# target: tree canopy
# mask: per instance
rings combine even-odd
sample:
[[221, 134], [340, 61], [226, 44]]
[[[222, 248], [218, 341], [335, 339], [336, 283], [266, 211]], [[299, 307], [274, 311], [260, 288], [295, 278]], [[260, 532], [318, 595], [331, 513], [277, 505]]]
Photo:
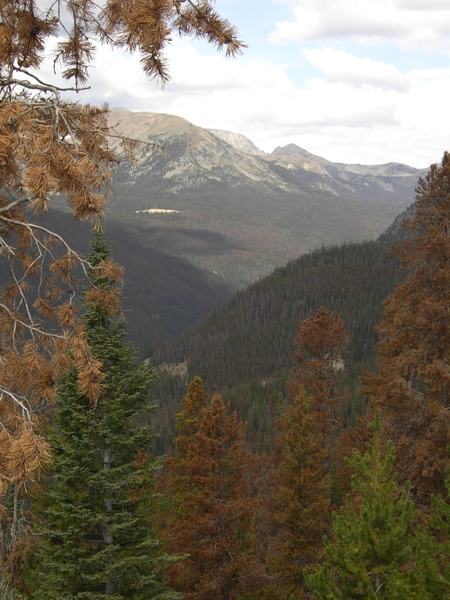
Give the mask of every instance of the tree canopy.
[[177, 416], [177, 427], [180, 434], [175, 440], [176, 455], [165, 460], [168, 471], [166, 490], [170, 504], [163, 533], [170, 539], [169, 552], [186, 553], [186, 559], [171, 566], [168, 571], [170, 586], [181, 592], [186, 600], [231, 599], [239, 597], [238, 591], [243, 585], [242, 580], [251, 556], [249, 534], [250, 521], [254, 504], [248, 479], [255, 462], [243, 444], [245, 425], [238, 421], [236, 412], [229, 417], [221, 396], [216, 394], [209, 402], [200, 378], [196, 377], [190, 384], [180, 412]]
[[418, 512], [409, 496], [409, 481], [403, 488], [397, 485], [397, 474], [392, 472], [396, 453], [394, 446], [390, 440], [384, 453], [379, 412], [377, 410], [372, 426], [373, 436], [365, 453], [354, 450], [352, 459], [347, 462], [354, 472], [352, 479], [353, 498], [349, 493], [345, 504], [338, 513], [333, 513], [333, 539], [325, 539], [325, 552], [326, 560], [314, 574], [305, 573], [307, 584], [317, 600], [370, 599], [375, 598], [395, 600], [405, 600], [411, 598], [432, 598], [445, 597], [448, 592], [447, 582], [442, 579], [432, 560], [433, 539], [427, 530], [421, 530], [418, 526]]

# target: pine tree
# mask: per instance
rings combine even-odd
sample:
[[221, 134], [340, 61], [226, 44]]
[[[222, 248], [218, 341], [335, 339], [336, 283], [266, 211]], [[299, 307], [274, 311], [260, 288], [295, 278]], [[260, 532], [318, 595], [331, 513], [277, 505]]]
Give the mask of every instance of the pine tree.
[[435, 543], [433, 548], [434, 562], [435, 567], [444, 589], [450, 592], [450, 506], [449, 502], [450, 488], [450, 474], [448, 471], [445, 483], [447, 493], [445, 497], [432, 495], [431, 500], [432, 511], [429, 520], [430, 525], [435, 533], [436, 537]]
[[[350, 339], [342, 319], [332, 312], [320, 307], [315, 317], [304, 320], [298, 327], [298, 334], [295, 340], [296, 348], [293, 357], [295, 379], [288, 382], [288, 391], [294, 403], [277, 422], [278, 434], [269, 462], [270, 467], [263, 477], [265, 489], [260, 491], [258, 512], [255, 519], [256, 538], [265, 549], [258, 561], [264, 563], [265, 575], [261, 577], [264, 584], [264, 593], [267, 598], [276, 593], [282, 598], [304, 598], [307, 594], [302, 569], [318, 563], [323, 550], [322, 536], [330, 526], [331, 472], [331, 457], [334, 434], [333, 427], [333, 413], [336, 407], [336, 384], [342, 364], [343, 353]], [[270, 528], [262, 524], [261, 514], [272, 523]], [[266, 533], [265, 539], [262, 533], [263, 529]]]
[[196, 376], [189, 384], [187, 392], [182, 402], [182, 409], [176, 416], [176, 424], [178, 435], [174, 442], [176, 453], [176, 457], [166, 457], [165, 466], [171, 476], [167, 477], [163, 474], [160, 478], [160, 488], [167, 497], [170, 503], [170, 511], [172, 520], [177, 515], [186, 515], [186, 500], [193, 486], [191, 479], [188, 474], [186, 469], [190, 456], [189, 451], [194, 435], [198, 432], [203, 412], [208, 404], [208, 395], [203, 387], [203, 383], [200, 377]]
[[[336, 386], [340, 373], [344, 368], [343, 357], [344, 351], [351, 339], [351, 335], [346, 331], [344, 323], [341, 317], [333, 312], [321, 307], [317, 312], [316, 316], [305, 320], [298, 326], [298, 333], [294, 341], [296, 349], [293, 355], [293, 370], [297, 380], [304, 388], [309, 397], [311, 397], [318, 417], [321, 421], [325, 430], [330, 430], [330, 424], [333, 411], [336, 407]], [[293, 388], [297, 388], [294, 383]]]
[[410, 480], [416, 501], [420, 504], [429, 504], [430, 493], [445, 493], [445, 470], [448, 460], [447, 447], [450, 440], [450, 371], [448, 367], [450, 356], [450, 154], [445, 153], [441, 165], [433, 165], [424, 179], [420, 179], [417, 190], [415, 216], [403, 225], [408, 229], [409, 238], [395, 249], [408, 276], [406, 280], [397, 286], [394, 293], [386, 300], [383, 318], [378, 327], [380, 342], [377, 350], [379, 373], [365, 376], [365, 390], [371, 397], [372, 405], [382, 411], [386, 434], [396, 443], [397, 457], [396, 465], [401, 481]]
[[434, 539], [428, 531], [418, 528], [417, 521], [418, 514], [409, 496], [409, 484], [402, 488], [397, 485], [397, 474], [392, 474], [395, 457], [393, 442], [388, 442], [386, 452], [382, 456], [382, 438], [379, 411], [372, 426], [373, 436], [366, 453], [362, 455], [355, 450], [349, 465], [355, 472], [352, 478], [353, 499], [349, 494], [347, 501], [338, 514], [333, 513], [333, 539], [325, 541], [326, 562], [313, 574], [304, 573], [307, 584], [317, 600], [385, 599], [394, 600], [408, 600], [412, 598], [431, 599], [447, 597], [449, 589], [437, 574], [433, 561]]
[[276, 487], [269, 496], [260, 498], [260, 503], [271, 505], [273, 512], [270, 518], [278, 524], [278, 531], [268, 544], [269, 549], [266, 555], [266, 574], [275, 582], [265, 586], [265, 597], [275, 596], [280, 599], [292, 600], [308, 597], [302, 570], [316, 564], [321, 558], [323, 551], [323, 536], [328, 529], [330, 518], [330, 478], [326, 471], [325, 463], [328, 452], [322, 447], [323, 439], [317, 414], [312, 408], [312, 401], [301, 388], [298, 394], [295, 403], [277, 422], [278, 436], [276, 442], [282, 449], [281, 457], [276, 474]]
[[86, 291], [84, 300], [87, 310], [83, 318], [86, 337], [95, 357], [102, 362], [104, 376], [99, 399], [95, 404], [80, 390], [78, 374], [74, 368], [60, 380], [58, 387], [58, 402], [53, 414], [49, 437], [52, 454], [50, 479], [43, 485], [43, 495], [35, 504], [41, 506], [40, 549], [37, 559], [38, 587], [33, 597], [44, 600], [82, 599], [91, 600], [107, 597], [122, 599], [174, 598], [174, 594], [164, 591], [158, 557], [158, 541], [152, 529], [153, 473], [159, 463], [146, 457], [153, 438], [149, 426], [139, 426], [138, 415], [147, 409], [148, 391], [156, 379], [154, 370], [135, 362], [136, 352], [132, 345], [124, 342], [124, 323], [120, 316], [120, 290], [117, 286], [110, 265], [110, 250], [98, 230], [91, 245], [92, 251], [89, 260], [94, 287]]
[[[182, 435], [176, 441], [177, 454], [168, 463], [169, 473], [168, 477], [170, 494], [176, 496], [165, 534], [170, 540], [169, 550], [189, 554], [186, 559], [169, 568], [169, 580], [172, 586], [182, 592], [185, 600], [231, 600], [237, 597], [238, 590], [242, 587], [241, 578], [249, 561], [249, 545], [248, 534], [253, 501], [249, 494], [248, 474], [252, 467], [252, 456], [243, 448], [244, 427], [237, 419], [236, 413], [230, 416], [226, 414], [227, 408], [218, 394], [202, 410], [194, 432], [189, 436]], [[181, 432], [185, 434], [188, 414], [193, 404], [185, 400], [183, 404], [188, 413], [178, 415], [177, 423], [181, 426]], [[188, 399], [202, 381], [197, 378], [189, 388]], [[204, 402], [204, 396], [201, 391], [197, 396], [201, 401], [197, 408]], [[180, 478], [181, 469], [186, 476]]]

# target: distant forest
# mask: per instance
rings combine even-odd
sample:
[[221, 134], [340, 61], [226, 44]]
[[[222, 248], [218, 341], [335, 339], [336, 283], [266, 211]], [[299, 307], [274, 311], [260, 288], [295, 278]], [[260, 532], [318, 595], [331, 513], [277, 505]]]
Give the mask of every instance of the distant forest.
[[[346, 367], [340, 379], [343, 389], [359, 389], [359, 377], [365, 369], [375, 367], [375, 346], [378, 341], [376, 326], [381, 317], [384, 301], [404, 275], [400, 270], [398, 258], [391, 256], [388, 251], [390, 243], [373, 241], [319, 249], [290, 262], [267, 277], [238, 293], [226, 304], [215, 309], [212, 314], [179, 338], [153, 355], [153, 365], [187, 362], [188, 372], [187, 379], [162, 372], [153, 396], [159, 400], [159, 406], [154, 421], [155, 431], [159, 432], [158, 451], [167, 451], [175, 434], [174, 419], [187, 381], [196, 375], [201, 377], [207, 390], [222, 393], [243, 420], [248, 420], [247, 436], [254, 446], [268, 448], [273, 443], [274, 423], [280, 394], [284, 398], [284, 387], [292, 368], [292, 358], [298, 326], [303, 320], [314, 316], [319, 308], [323, 307], [340, 315], [353, 338], [342, 356]], [[358, 402], [346, 408], [350, 413], [347, 418], [353, 419]]]

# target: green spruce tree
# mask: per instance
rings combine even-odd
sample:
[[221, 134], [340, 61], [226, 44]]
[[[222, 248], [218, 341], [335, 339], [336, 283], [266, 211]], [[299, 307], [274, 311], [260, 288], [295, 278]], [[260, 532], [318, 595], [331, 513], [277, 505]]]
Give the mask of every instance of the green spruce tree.
[[154, 370], [136, 362], [136, 352], [132, 344], [124, 342], [124, 323], [120, 316], [120, 288], [117, 284], [117, 266], [112, 263], [110, 250], [100, 231], [96, 231], [91, 246], [90, 262], [92, 287], [85, 292], [84, 331], [95, 358], [103, 363], [100, 399], [95, 405], [79, 390], [78, 373], [74, 369], [59, 381], [57, 406], [53, 414], [49, 437], [52, 453], [51, 472], [37, 505], [41, 507], [40, 546], [34, 566], [39, 582], [34, 597], [43, 600], [94, 600], [106, 597], [116, 600], [125, 599], [173, 598], [179, 596], [164, 589], [158, 555], [158, 541], [152, 528], [153, 474], [159, 463], [146, 455], [153, 440], [149, 426], [139, 426], [138, 415], [148, 409], [148, 391], [156, 379]]
[[450, 595], [450, 471], [448, 470], [445, 482], [446, 492], [445, 497], [432, 495], [431, 502], [432, 512], [430, 518], [430, 524], [436, 534], [436, 542], [434, 548], [434, 554], [435, 566], [445, 590], [447, 591], [447, 595]]
[[395, 456], [393, 442], [388, 442], [386, 452], [382, 457], [380, 417], [377, 411], [372, 427], [374, 434], [365, 455], [354, 450], [353, 459], [347, 462], [356, 473], [352, 476], [353, 498], [349, 495], [339, 514], [333, 513], [333, 540], [325, 540], [326, 562], [313, 574], [304, 573], [307, 584], [317, 600], [383, 599], [394, 600], [410, 600], [415, 597], [424, 600], [448, 597], [449, 588], [439, 574], [434, 561], [435, 539], [426, 529], [421, 529], [417, 523], [418, 514], [413, 503], [408, 497], [409, 483], [403, 489], [397, 485], [397, 474], [392, 473]]

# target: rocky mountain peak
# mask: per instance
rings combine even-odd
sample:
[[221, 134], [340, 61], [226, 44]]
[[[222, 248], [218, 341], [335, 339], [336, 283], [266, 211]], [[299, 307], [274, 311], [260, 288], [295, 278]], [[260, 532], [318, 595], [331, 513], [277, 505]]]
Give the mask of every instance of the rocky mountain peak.
[[[320, 244], [332, 244], [347, 240], [372, 239], [380, 235], [399, 213], [414, 201], [414, 189], [422, 171], [393, 163], [378, 166], [350, 165], [332, 162], [293, 144], [278, 148], [271, 154], [259, 154], [255, 145], [245, 136], [221, 130], [207, 130], [176, 116], [158, 113], [133, 112], [121, 109], [111, 111], [111, 123], [117, 123], [117, 131], [132, 138], [150, 142], [154, 147], [143, 145], [136, 150], [136, 163], [131, 163], [125, 158], [114, 172], [114, 195], [110, 203], [110, 211], [126, 211], [153, 227], [169, 228], [176, 225], [177, 233], [175, 238], [181, 247], [196, 248], [188, 256], [198, 266], [209, 269], [237, 287], [243, 287], [282, 263]], [[198, 247], [196, 234], [199, 230], [221, 235], [231, 249], [228, 254], [221, 251], [207, 257]]]
[[241, 134], [230, 132], [225, 130], [213, 129], [206, 129], [211, 133], [217, 137], [218, 137], [240, 151], [250, 154], [260, 156], [264, 156], [266, 153], [259, 149], [250, 139], [245, 136]]

